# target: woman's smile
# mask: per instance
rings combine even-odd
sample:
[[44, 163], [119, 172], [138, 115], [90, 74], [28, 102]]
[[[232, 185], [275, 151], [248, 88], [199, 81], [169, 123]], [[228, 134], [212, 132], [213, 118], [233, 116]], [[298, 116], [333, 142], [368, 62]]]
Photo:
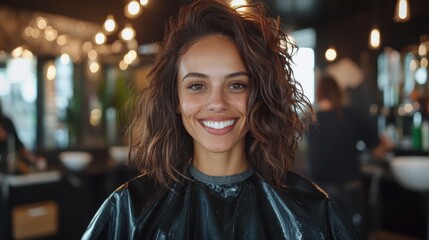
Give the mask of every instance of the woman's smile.
[[228, 133], [233, 130], [234, 127], [237, 119], [231, 119], [227, 120], [221, 120], [223, 121], [217, 120], [219, 121], [213, 120], [201, 120], [199, 121], [202, 125], [206, 131], [207, 131], [211, 134], [218, 135], [223, 135]]

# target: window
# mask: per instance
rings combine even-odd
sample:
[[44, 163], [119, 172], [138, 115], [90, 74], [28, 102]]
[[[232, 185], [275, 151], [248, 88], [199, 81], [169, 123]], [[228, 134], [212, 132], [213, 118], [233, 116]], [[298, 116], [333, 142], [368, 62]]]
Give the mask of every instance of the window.
[[301, 85], [303, 89], [305, 95], [313, 105], [315, 97], [315, 54], [314, 50], [316, 38], [315, 31], [312, 29], [305, 29], [292, 32], [291, 35], [294, 40], [299, 48], [297, 52], [293, 57], [293, 62], [292, 67], [296, 79]]

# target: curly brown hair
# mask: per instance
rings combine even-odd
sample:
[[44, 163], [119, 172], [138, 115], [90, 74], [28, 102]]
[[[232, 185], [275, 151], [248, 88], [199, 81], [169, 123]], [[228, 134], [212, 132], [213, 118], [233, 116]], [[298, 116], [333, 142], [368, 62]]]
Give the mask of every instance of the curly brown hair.
[[265, 6], [261, 4], [248, 5], [245, 13], [228, 6], [224, 1], [210, 0], [198, 0], [180, 10], [179, 15], [169, 21], [161, 47], [149, 76], [149, 86], [137, 95], [133, 119], [129, 128], [131, 151], [134, 156], [133, 164], [142, 172], [147, 174], [160, 184], [167, 185], [183, 178], [187, 167], [191, 164], [194, 149], [192, 139], [185, 129], [178, 113], [177, 67], [179, 59], [191, 45], [203, 37], [214, 34], [220, 34], [228, 37], [236, 44], [250, 77], [250, 93], [247, 113], [248, 125], [250, 130], [246, 137], [246, 153], [252, 167], [268, 182], [277, 188], [286, 187], [281, 183], [292, 166], [298, 142], [302, 135], [305, 125], [299, 114], [313, 115], [312, 107], [303, 93], [301, 86], [294, 80], [291, 68], [291, 53], [297, 48], [280, 28], [280, 22], [268, 16]]

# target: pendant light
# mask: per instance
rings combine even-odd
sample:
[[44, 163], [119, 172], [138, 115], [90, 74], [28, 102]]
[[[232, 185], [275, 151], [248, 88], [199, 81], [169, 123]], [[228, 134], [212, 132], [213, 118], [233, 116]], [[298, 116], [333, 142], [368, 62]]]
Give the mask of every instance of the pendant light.
[[380, 47], [381, 37], [379, 29], [377, 27], [373, 27], [371, 31], [369, 37], [369, 47], [372, 49], [378, 49]]
[[108, 15], [104, 23], [104, 28], [106, 32], [110, 34], [111, 33], [115, 31], [116, 29], [117, 24], [115, 20], [113, 15]]
[[394, 21], [399, 22], [405, 22], [409, 21], [410, 17], [410, 13], [409, 4], [408, 0], [397, 0], [395, 8]]

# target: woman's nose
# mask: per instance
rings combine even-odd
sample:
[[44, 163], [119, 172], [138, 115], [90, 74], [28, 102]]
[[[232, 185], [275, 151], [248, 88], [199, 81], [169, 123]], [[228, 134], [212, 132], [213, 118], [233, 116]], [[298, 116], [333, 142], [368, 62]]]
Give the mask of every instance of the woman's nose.
[[226, 110], [229, 108], [229, 104], [226, 97], [224, 92], [219, 90], [217, 90], [212, 92], [208, 103], [207, 106], [207, 108], [209, 111], [218, 112], [225, 110]]

